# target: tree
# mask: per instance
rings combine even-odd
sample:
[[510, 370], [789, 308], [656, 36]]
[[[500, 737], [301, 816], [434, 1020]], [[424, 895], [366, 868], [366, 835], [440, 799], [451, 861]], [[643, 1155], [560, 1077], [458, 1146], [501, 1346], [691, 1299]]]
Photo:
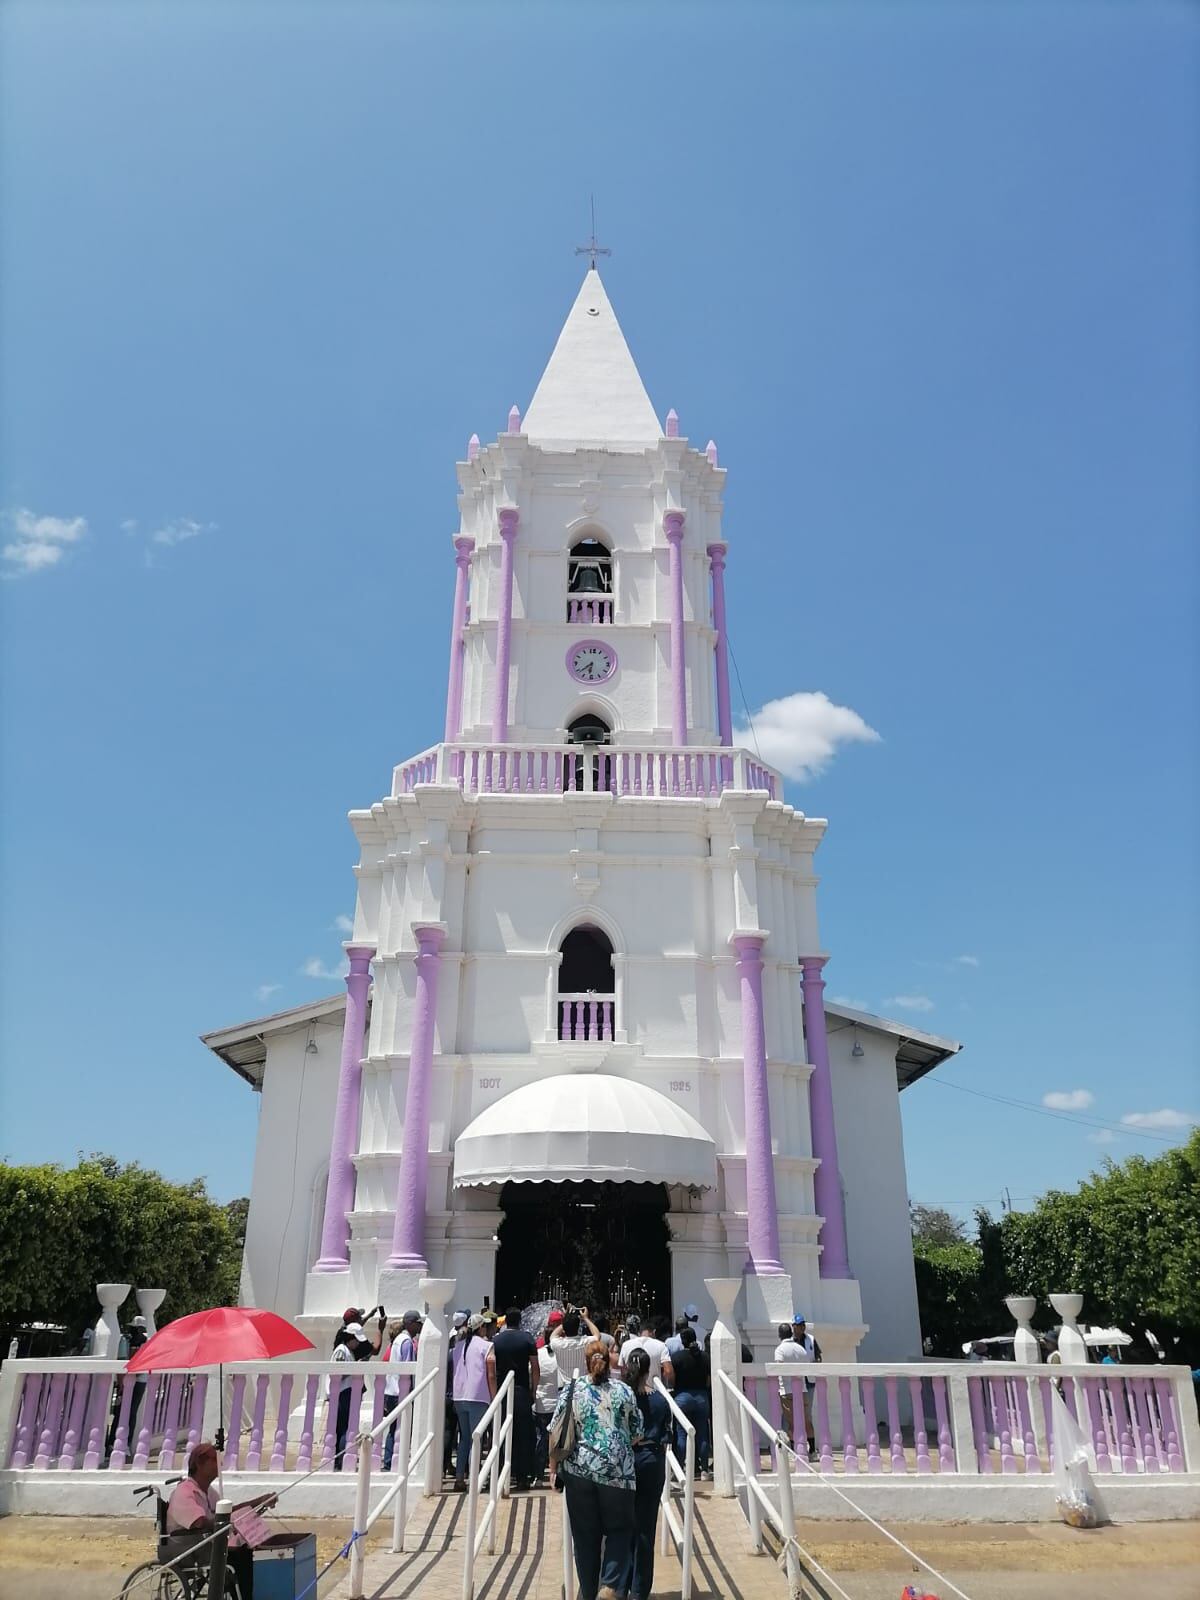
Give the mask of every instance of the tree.
[[209, 1197], [202, 1179], [178, 1185], [135, 1163], [123, 1166], [110, 1156], [92, 1155], [67, 1170], [56, 1164], [22, 1167], [0, 1166], [0, 1324], [8, 1326], [35, 1320], [66, 1324], [72, 1339], [97, 1320], [99, 1312], [94, 1285], [99, 1281], [127, 1282], [136, 1287], [164, 1287], [167, 1293], [158, 1319], [170, 1319], [207, 1306], [236, 1302], [242, 1244], [235, 1217]]
[[947, 1246], [965, 1242], [967, 1236], [965, 1224], [945, 1208], [909, 1201], [911, 1231], [914, 1241], [933, 1246]]

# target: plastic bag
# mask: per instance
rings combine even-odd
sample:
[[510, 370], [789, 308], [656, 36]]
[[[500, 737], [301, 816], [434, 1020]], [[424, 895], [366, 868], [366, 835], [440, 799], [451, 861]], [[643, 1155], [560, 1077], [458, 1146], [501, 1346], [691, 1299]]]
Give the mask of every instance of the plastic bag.
[[917, 1588], [908, 1584], [901, 1593], [900, 1600], [938, 1600], [937, 1596], [922, 1589]]
[[1096, 1527], [1100, 1519], [1089, 1471], [1087, 1443], [1082, 1432], [1055, 1384], [1052, 1388], [1051, 1408], [1053, 1431], [1052, 1458], [1056, 1503], [1061, 1518], [1068, 1526], [1084, 1529]]

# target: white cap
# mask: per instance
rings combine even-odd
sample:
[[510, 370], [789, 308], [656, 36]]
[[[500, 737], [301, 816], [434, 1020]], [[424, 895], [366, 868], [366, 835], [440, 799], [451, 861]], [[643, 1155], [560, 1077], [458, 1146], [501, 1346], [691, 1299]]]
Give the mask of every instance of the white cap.
[[684, 1315], [689, 1320], [696, 1320], [699, 1316], [699, 1311], [698, 1306], [694, 1303], [688, 1303], [684, 1309]]
[[347, 1324], [344, 1331], [347, 1335], [355, 1338], [361, 1340], [365, 1338], [363, 1326], [358, 1322]]

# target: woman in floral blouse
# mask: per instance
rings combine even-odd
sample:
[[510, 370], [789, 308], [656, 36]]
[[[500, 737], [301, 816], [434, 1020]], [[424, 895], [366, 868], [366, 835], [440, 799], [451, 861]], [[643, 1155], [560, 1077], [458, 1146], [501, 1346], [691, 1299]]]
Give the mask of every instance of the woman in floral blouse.
[[611, 1372], [608, 1348], [597, 1338], [584, 1351], [588, 1376], [568, 1384], [560, 1397], [551, 1424], [551, 1430], [570, 1404], [575, 1416], [576, 1442], [572, 1453], [557, 1465], [563, 1476], [579, 1583], [579, 1600], [621, 1600], [630, 1563], [635, 1522], [635, 1477], [634, 1446], [642, 1434], [641, 1415], [633, 1391]]

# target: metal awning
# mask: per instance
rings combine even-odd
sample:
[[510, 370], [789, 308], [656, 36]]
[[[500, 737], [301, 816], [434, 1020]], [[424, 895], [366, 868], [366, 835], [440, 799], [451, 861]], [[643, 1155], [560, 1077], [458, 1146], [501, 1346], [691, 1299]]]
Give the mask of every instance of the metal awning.
[[454, 1184], [458, 1187], [509, 1182], [644, 1181], [712, 1188], [716, 1183], [716, 1145], [701, 1125], [670, 1099], [641, 1082], [605, 1074], [579, 1073], [554, 1076], [528, 1083], [485, 1108], [456, 1139], [454, 1155]]

